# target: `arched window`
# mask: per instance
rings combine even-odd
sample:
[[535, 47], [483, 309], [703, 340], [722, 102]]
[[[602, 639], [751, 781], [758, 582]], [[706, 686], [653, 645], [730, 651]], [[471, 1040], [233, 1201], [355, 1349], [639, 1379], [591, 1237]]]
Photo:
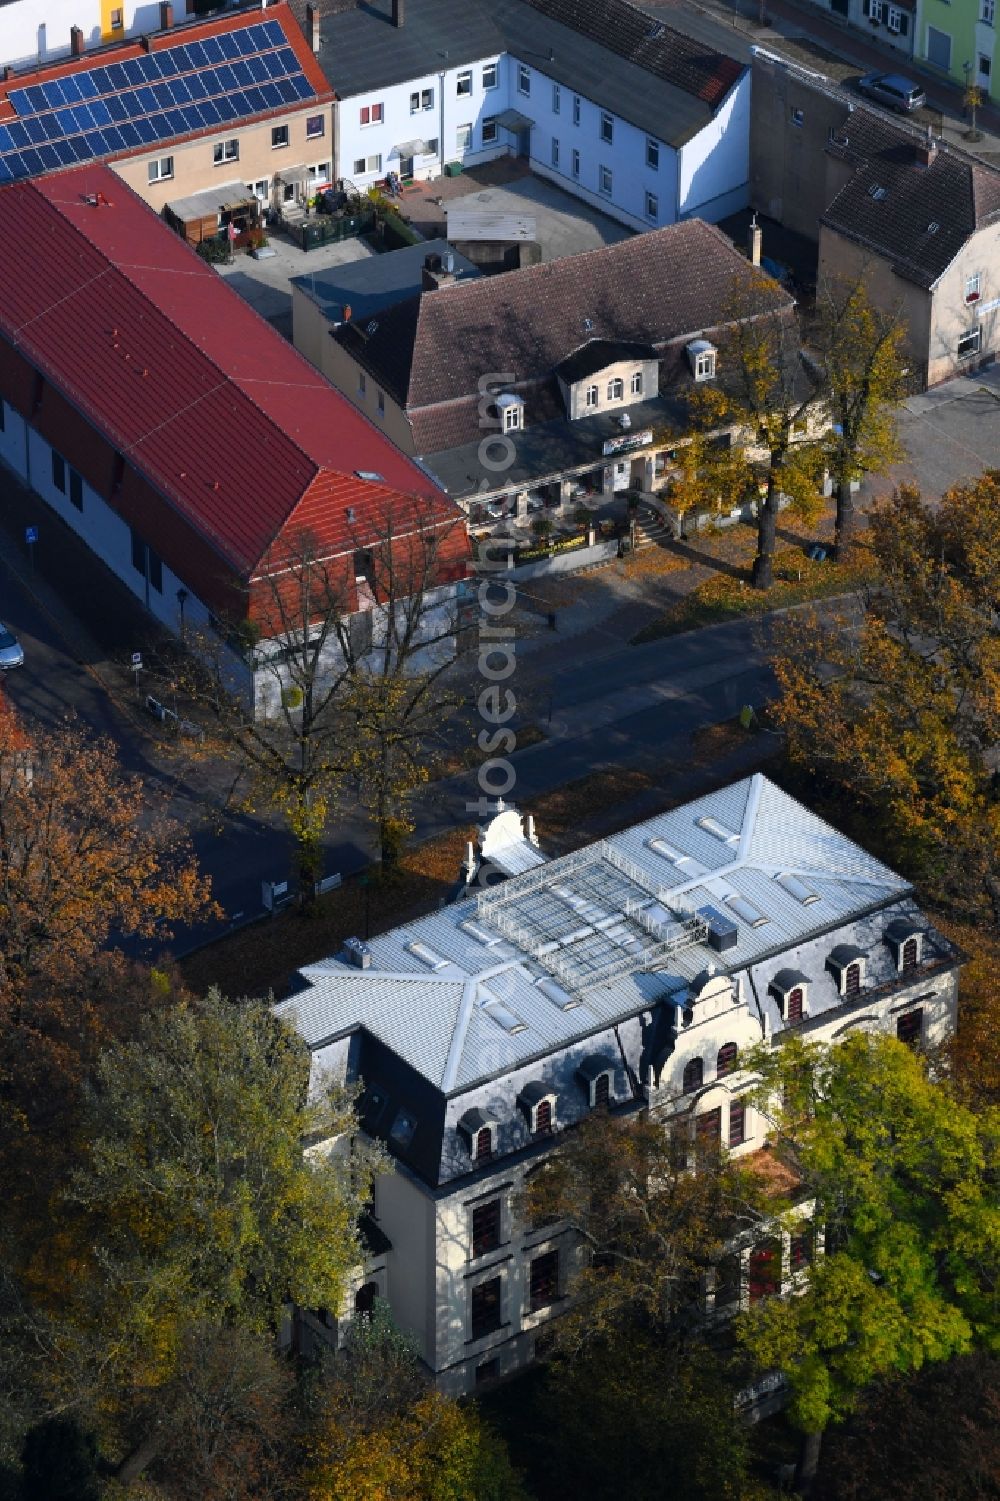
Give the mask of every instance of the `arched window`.
[[900, 969], [904, 971], [915, 968], [918, 963], [919, 946], [916, 937], [910, 937], [905, 942], [902, 948]]
[[372, 1281], [365, 1284], [356, 1293], [354, 1301], [355, 1317], [370, 1317], [373, 1312], [375, 1299], [379, 1291], [377, 1282]]
[[550, 1132], [552, 1128], [552, 1109], [551, 1100], [546, 1098], [541, 1100], [536, 1107], [534, 1129], [536, 1134]]
[[845, 996], [854, 996], [860, 993], [861, 987], [861, 965], [855, 961], [848, 965], [845, 972], [843, 986]]
[[624, 383], [622, 379], [616, 378], [608, 382], [608, 400], [621, 400], [624, 395]]
[[786, 1002], [786, 1021], [798, 1021], [802, 1019], [803, 1005], [803, 992], [802, 987], [795, 987], [788, 994]]
[[610, 1083], [608, 1074], [604, 1073], [597, 1077], [594, 1088], [594, 1102], [595, 1108], [608, 1107], [610, 1098]]
[[482, 1161], [491, 1158], [493, 1154], [492, 1131], [489, 1126], [479, 1129], [475, 1139], [475, 1160]]
[[717, 1076], [721, 1078], [735, 1071], [737, 1065], [738, 1049], [735, 1043], [730, 1042], [726, 1044], [719, 1050], [717, 1058]]
[[702, 1058], [698, 1057], [690, 1060], [685, 1066], [683, 1074], [683, 1090], [685, 1094], [694, 1092], [702, 1086], [704, 1074], [704, 1067]]

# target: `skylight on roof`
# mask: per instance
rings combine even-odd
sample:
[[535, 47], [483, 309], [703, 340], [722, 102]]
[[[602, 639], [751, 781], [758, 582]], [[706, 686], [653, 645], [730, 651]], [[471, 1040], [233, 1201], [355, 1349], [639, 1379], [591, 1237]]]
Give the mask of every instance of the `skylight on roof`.
[[496, 1000], [490, 1000], [482, 1008], [491, 1018], [511, 1036], [517, 1035], [527, 1030], [527, 1025], [502, 1003]]
[[732, 845], [739, 844], [739, 834], [727, 828], [714, 818], [710, 816], [705, 816], [696, 820], [696, 826], [700, 828], [725, 844]]
[[776, 882], [791, 896], [805, 906], [810, 905], [820, 900], [820, 895], [795, 875], [787, 872], [782, 872], [775, 876]]
[[689, 855], [679, 852], [663, 839], [654, 838], [647, 841], [647, 846], [651, 852], [670, 863], [677, 869], [689, 875], [697, 875], [705, 873], [706, 867]]
[[743, 897], [734, 893], [725, 897], [725, 903], [741, 921], [754, 928], [758, 928], [766, 924], [770, 920]]
[[385, 483], [385, 476], [379, 472], [371, 470], [358, 469], [354, 471], [356, 477], [364, 481], [376, 483]]
[[538, 989], [559, 1006], [561, 1010], [568, 1011], [577, 1007], [581, 1004], [581, 1000], [567, 991], [554, 980], [547, 977], [541, 977], [535, 982]]
[[930, 235], [936, 234], [940, 230], [940, 225], [938, 221], [929, 221], [926, 232]]
[[874, 182], [868, 189], [868, 193], [874, 200], [881, 201], [887, 196], [887, 189], [883, 186]]
[[468, 919], [460, 924], [460, 928], [485, 947], [493, 947], [501, 942], [500, 935], [491, 933], [473, 921]]
[[447, 959], [438, 954], [431, 948], [419, 942], [413, 942], [408, 945], [409, 952], [431, 969], [437, 971], [444, 967], [449, 963]]

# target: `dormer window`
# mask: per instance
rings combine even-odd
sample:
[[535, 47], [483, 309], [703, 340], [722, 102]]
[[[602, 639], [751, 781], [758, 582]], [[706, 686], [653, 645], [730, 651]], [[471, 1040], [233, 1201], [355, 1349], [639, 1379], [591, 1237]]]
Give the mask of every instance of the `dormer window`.
[[686, 346], [686, 351], [694, 378], [696, 382], [706, 381], [714, 378], [716, 374], [716, 360], [717, 352], [714, 346], [706, 340], [701, 339], [693, 341]]
[[840, 995], [846, 998], [851, 998], [859, 995], [864, 983], [867, 956], [864, 951], [849, 943], [836, 946], [827, 959], [827, 968], [833, 975], [837, 982]]
[[769, 992], [777, 1002], [785, 1021], [790, 1023], [802, 1020], [808, 991], [809, 978], [797, 969], [781, 969], [774, 977], [769, 987]]
[[577, 1070], [577, 1077], [587, 1093], [588, 1102], [591, 1110], [602, 1106], [607, 1108], [613, 1097], [613, 1086], [615, 1070], [614, 1060], [604, 1055], [593, 1055], [584, 1059]]
[[590, 385], [586, 391], [586, 407], [589, 409], [596, 409], [599, 404], [599, 391], [597, 385]]
[[885, 931], [885, 941], [893, 955], [898, 973], [902, 974], [916, 969], [921, 963], [924, 934], [909, 918], [899, 917], [890, 922]]
[[512, 394], [504, 394], [497, 398], [497, 406], [503, 433], [522, 430], [524, 426], [524, 403], [522, 397]]
[[539, 1082], [526, 1085], [519, 1095], [517, 1102], [533, 1135], [543, 1135], [551, 1132], [555, 1125], [556, 1094], [550, 1087]]
[[473, 1161], [478, 1164], [490, 1161], [497, 1153], [497, 1121], [486, 1112], [478, 1108], [474, 1108], [465, 1113], [458, 1122], [457, 1129]]
[[609, 401], [618, 401], [624, 399], [624, 383], [622, 379], [617, 378], [609, 381], [607, 394]]
[[643, 393], [643, 374], [641, 370], [633, 373], [631, 380], [631, 395], [640, 397]]

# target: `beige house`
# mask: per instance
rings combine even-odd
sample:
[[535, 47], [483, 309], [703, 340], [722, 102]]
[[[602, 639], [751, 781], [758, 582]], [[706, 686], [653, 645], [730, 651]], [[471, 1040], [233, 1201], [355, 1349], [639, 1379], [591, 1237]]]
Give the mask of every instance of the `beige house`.
[[[391, 1154], [394, 1169], [376, 1184], [374, 1218], [382, 1238], [356, 1288], [378, 1286], [441, 1389], [461, 1395], [531, 1362], [545, 1327], [567, 1307], [585, 1253], [568, 1224], [531, 1225], [518, 1215], [518, 1194], [567, 1131], [597, 1108], [622, 1117], [648, 1111], [696, 1145], [747, 1156], [763, 1147], [769, 1124], [747, 1100], [755, 1081], [740, 1062], [754, 1044], [780, 1047], [790, 1035], [832, 1042], [858, 1028], [886, 1032], [914, 1046], [941, 1042], [955, 1027], [959, 956], [917, 909], [907, 883], [759, 774], [561, 858], [548, 861], [514, 809], [503, 809], [484, 829], [455, 900], [440, 911], [365, 942], [350, 940], [339, 957], [309, 967], [277, 1012], [300, 1030], [311, 1052], [313, 1081], [362, 1080], [361, 1123]], [[775, 1247], [743, 1244], [705, 1290], [709, 1311], [730, 1311], [793, 1281], [822, 1242], [807, 1225], [774, 1231]]]
[[334, 158], [332, 92], [287, 3], [281, 1], [266, 8], [221, 13], [208, 20], [188, 16], [175, 24], [172, 5], [161, 6], [160, 29], [133, 41], [117, 41], [90, 51], [79, 49], [67, 60], [21, 73], [8, 69], [0, 87], [0, 166], [0, 182], [101, 159], [158, 213], [168, 204], [241, 182], [266, 210], [307, 197], [332, 180]]
[[915, 384], [928, 387], [993, 361], [1000, 347], [1000, 260], [1000, 171], [908, 124], [867, 107], [829, 81], [760, 52], [755, 58], [751, 148], [751, 185], [755, 208], [818, 243], [818, 280], [863, 277], [875, 302], [904, 321]]

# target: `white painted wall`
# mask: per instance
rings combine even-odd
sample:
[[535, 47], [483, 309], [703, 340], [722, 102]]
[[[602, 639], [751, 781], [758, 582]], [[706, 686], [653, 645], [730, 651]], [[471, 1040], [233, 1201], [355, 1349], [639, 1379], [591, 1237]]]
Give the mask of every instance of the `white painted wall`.
[[[487, 160], [504, 153], [510, 137], [500, 135], [497, 146], [482, 147], [482, 120], [507, 108], [506, 58], [491, 56], [474, 63], [429, 73], [404, 83], [347, 98], [336, 105], [338, 123], [335, 132], [339, 154], [334, 172], [365, 189], [390, 170], [399, 171], [398, 145], [415, 138], [438, 142], [436, 153], [414, 159], [414, 176], [423, 179], [440, 176], [445, 163], [461, 160], [466, 163]], [[410, 113], [410, 95], [432, 89], [434, 98], [433, 108]], [[361, 126], [361, 110], [379, 104], [383, 105], [383, 122]], [[380, 154], [382, 168], [356, 173], [355, 160]], [[459, 125], [473, 126], [472, 147], [460, 151], [456, 140]], [[489, 90], [483, 88], [483, 69], [490, 63], [496, 65], [497, 87]], [[472, 71], [472, 94], [458, 96], [459, 75]]]
[[711, 122], [680, 149], [677, 218], [699, 217], [714, 222], [749, 204], [749, 166], [751, 77], [748, 70], [736, 83]]
[[[37, 0], [11, 0], [0, 8], [0, 63], [24, 67], [65, 57], [70, 54], [70, 32], [74, 24], [82, 30], [86, 50], [121, 37], [155, 32], [160, 29], [160, 12], [158, 0], [120, 0], [120, 7], [124, 12], [124, 29], [112, 32], [109, 28], [110, 4], [102, 4], [102, 0], [46, 0], [44, 7], [40, 7]], [[184, 13], [183, 0], [175, 0], [175, 15], [178, 20]], [[115, 0], [114, 8], [119, 8], [119, 0]]]

